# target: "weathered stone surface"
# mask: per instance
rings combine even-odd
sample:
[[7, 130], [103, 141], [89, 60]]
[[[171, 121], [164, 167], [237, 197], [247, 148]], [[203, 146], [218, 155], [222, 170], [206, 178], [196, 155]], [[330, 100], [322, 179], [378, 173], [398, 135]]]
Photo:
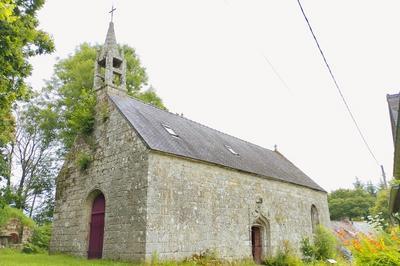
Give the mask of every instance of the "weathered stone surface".
[[32, 230], [26, 226], [23, 226], [19, 219], [13, 218], [12, 217], [5, 225], [0, 228], [0, 248], [2, 247], [13, 246], [24, 244], [28, 242], [32, 235]]
[[299, 248], [302, 237], [312, 235], [311, 206], [317, 206], [319, 222], [328, 227], [330, 221], [326, 193], [287, 183], [279, 182], [229, 169], [153, 152], [149, 158], [149, 166], [147, 207], [146, 258], [150, 257], [152, 253], [157, 252], [161, 258], [181, 258], [210, 249], [215, 250], [218, 255], [227, 258], [236, 258], [251, 257], [251, 226], [260, 221], [264, 228], [263, 243], [265, 255], [272, 254], [282, 247], [284, 241], [289, 241], [295, 249]]
[[[107, 106], [108, 117], [105, 122], [103, 117], [97, 114], [95, 129], [92, 137], [95, 143], [93, 151], [84, 141], [77, 141], [77, 145], [69, 155], [57, 179], [56, 203], [53, 232], [51, 243], [51, 252], [63, 252], [81, 256], [87, 256], [91, 204], [93, 199], [92, 192], [101, 191], [104, 195], [106, 200], [105, 229], [103, 252], [103, 258], [124, 259], [143, 259], [145, 250], [145, 230], [146, 208], [148, 153], [145, 146], [126, 121], [104, 95], [99, 95], [99, 101], [103, 102], [97, 106]], [[78, 166], [74, 155], [84, 151], [93, 154], [93, 161], [87, 170], [81, 171]]]
[[[171, 258], [178, 259], [209, 250], [215, 250], [219, 256], [229, 259], [251, 257], [251, 226], [259, 223], [263, 228], [263, 243], [264, 255], [274, 254], [288, 240], [296, 250], [303, 236], [312, 236], [311, 206], [316, 206], [320, 223], [329, 227], [329, 215], [326, 193], [297, 185], [270, 180], [265, 178], [231, 169], [148, 150], [135, 131], [104, 94], [99, 94], [100, 106], [108, 106], [108, 118], [104, 123], [101, 115], [97, 116], [94, 134], [95, 143], [94, 160], [86, 172], [81, 172], [73, 155], [69, 156], [57, 180], [57, 191], [51, 252], [62, 252], [87, 257], [90, 213], [93, 191], [100, 190], [106, 197], [105, 233], [103, 251], [103, 258], [130, 260], [138, 260], [149, 259], [156, 252], [160, 258]], [[81, 150], [91, 151], [83, 141], [77, 141], [76, 153]]]

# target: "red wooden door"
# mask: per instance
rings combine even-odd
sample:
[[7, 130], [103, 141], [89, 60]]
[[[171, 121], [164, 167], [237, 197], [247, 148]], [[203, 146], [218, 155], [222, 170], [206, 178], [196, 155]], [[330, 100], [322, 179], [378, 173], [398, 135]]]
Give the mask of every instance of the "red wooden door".
[[91, 215], [90, 230], [89, 244], [88, 257], [89, 259], [96, 258], [101, 258], [102, 256], [103, 245], [104, 231], [104, 226], [105, 204], [105, 199], [103, 194], [99, 194], [95, 199], [93, 203]]
[[261, 232], [260, 227], [257, 227], [255, 226], [251, 228], [252, 234], [252, 253], [254, 261], [258, 264], [261, 264], [262, 260], [262, 247]]

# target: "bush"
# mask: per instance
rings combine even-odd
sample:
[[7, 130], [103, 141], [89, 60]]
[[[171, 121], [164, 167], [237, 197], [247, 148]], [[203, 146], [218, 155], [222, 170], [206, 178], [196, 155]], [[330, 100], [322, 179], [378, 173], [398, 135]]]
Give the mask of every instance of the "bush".
[[32, 244], [42, 249], [47, 250], [49, 249], [49, 245], [51, 237], [52, 229], [52, 224], [45, 224], [45, 225], [37, 227], [34, 231], [31, 240], [31, 244]]
[[303, 265], [301, 260], [295, 255], [288, 241], [284, 241], [283, 250], [280, 250], [276, 256], [269, 258], [268, 257], [265, 261], [265, 265], [270, 266], [299, 266]]
[[318, 226], [315, 233], [313, 242], [312, 244], [308, 237], [304, 238], [301, 243], [301, 249], [303, 256], [303, 261], [309, 262], [319, 260], [325, 261], [326, 259], [335, 258], [337, 254], [336, 251], [337, 242], [335, 237], [330, 230], [322, 226]]
[[303, 255], [303, 260], [307, 262], [310, 262], [315, 260], [316, 253], [315, 248], [315, 246], [313, 245], [308, 237], [304, 238], [303, 238], [301, 242], [301, 251]]
[[337, 241], [335, 237], [332, 232], [328, 229], [322, 226], [318, 226], [315, 233], [314, 237], [315, 257], [316, 259], [321, 260], [325, 260], [331, 258], [335, 258], [337, 254], [336, 251]]
[[32, 254], [45, 253], [45, 250], [31, 243], [26, 243], [23, 247], [21, 251], [23, 252], [21, 253]]
[[77, 157], [77, 161], [79, 168], [81, 171], [85, 171], [89, 167], [91, 162], [92, 162], [92, 156], [88, 155], [90, 154], [83, 153], [79, 153]]

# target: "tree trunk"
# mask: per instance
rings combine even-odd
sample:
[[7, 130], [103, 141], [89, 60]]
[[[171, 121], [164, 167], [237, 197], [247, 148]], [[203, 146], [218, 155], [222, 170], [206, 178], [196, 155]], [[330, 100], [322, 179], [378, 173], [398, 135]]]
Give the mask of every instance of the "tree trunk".
[[29, 215], [30, 219], [32, 216], [33, 210], [35, 202], [37, 195], [35, 192], [31, 207]]

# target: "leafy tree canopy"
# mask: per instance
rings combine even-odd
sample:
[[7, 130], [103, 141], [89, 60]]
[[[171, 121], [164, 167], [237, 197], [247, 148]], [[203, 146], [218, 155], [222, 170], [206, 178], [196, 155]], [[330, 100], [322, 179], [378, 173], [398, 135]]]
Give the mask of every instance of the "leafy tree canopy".
[[379, 215], [380, 217], [385, 219], [385, 221], [390, 221], [389, 208], [389, 194], [390, 190], [388, 189], [381, 189], [377, 194], [377, 196], [376, 201], [374, 205], [371, 209], [371, 214], [374, 215]]
[[366, 218], [369, 214], [370, 208], [374, 206], [375, 201], [375, 197], [366, 191], [357, 187], [356, 189], [339, 189], [332, 192], [328, 195], [328, 200], [331, 217], [332, 220], [339, 220], [345, 218], [353, 219], [357, 219]]
[[43, 31], [38, 29], [37, 11], [43, 6], [45, 0], [2, 0], [0, 3], [0, 101], [0, 178], [9, 175], [9, 168], [6, 156], [4, 153], [4, 147], [13, 137], [15, 124], [11, 109], [15, 101], [29, 98], [30, 90], [23, 80], [31, 74], [31, 66], [28, 59], [33, 56], [51, 52], [55, 49], [53, 42], [49, 35]]
[[[70, 148], [78, 134], [90, 134], [94, 123], [94, 109], [96, 101], [96, 95], [93, 89], [94, 67], [97, 52], [102, 46], [84, 43], [77, 48], [74, 54], [65, 59], [60, 60], [56, 65], [54, 75], [47, 83], [46, 90], [50, 99], [57, 104], [52, 104], [52, 111], [58, 115], [59, 132], [60, 138], [66, 150]], [[166, 109], [161, 100], [151, 87], [147, 89], [148, 81], [148, 77], [144, 67], [142, 67], [134, 49], [126, 45], [119, 47], [125, 58], [127, 63], [127, 70], [126, 77], [128, 94], [160, 108]]]

